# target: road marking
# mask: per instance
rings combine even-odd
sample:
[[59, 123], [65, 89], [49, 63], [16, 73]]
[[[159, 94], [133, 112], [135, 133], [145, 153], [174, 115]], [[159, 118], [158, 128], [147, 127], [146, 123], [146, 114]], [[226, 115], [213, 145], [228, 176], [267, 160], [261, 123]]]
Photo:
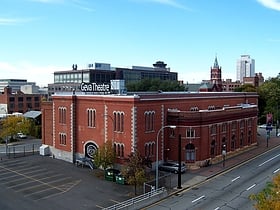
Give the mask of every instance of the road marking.
[[221, 208], [219, 207], [218, 207], [213, 210], [219, 210]]
[[259, 167], [265, 164], [278, 157], [279, 155], [280, 157], [280, 154], [277, 155], [267, 160], [259, 165]]
[[204, 195], [192, 201], [192, 203], [194, 203], [206, 197]]
[[246, 190], [248, 191], [256, 186], [256, 184], [253, 184], [253, 185], [247, 188]]
[[278, 173], [276, 172], [280, 171], [280, 168], [278, 168], [278, 169], [273, 172], [274, 173]]
[[239, 176], [231, 180], [233, 182], [239, 179], [241, 177]]

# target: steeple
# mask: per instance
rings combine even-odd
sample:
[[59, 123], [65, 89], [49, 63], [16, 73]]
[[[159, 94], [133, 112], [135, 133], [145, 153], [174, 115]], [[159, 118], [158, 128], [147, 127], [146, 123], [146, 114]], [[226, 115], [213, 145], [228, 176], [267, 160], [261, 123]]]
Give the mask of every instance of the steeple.
[[213, 90], [216, 91], [222, 91], [222, 73], [221, 68], [218, 63], [217, 56], [216, 54], [214, 64], [212, 68], [211, 69], [211, 76], [210, 80], [213, 86]]
[[217, 59], [217, 55], [216, 55], [213, 68], [219, 68], [218, 62]]

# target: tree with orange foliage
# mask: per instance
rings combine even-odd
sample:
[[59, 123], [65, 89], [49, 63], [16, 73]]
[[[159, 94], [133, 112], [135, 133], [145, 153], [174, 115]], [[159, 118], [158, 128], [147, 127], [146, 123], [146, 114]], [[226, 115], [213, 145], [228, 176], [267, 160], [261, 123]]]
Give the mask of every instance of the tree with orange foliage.
[[250, 199], [256, 201], [256, 202], [254, 205], [254, 207], [258, 210], [273, 210], [280, 209], [280, 175], [278, 175], [273, 178], [273, 181], [268, 183], [265, 189], [264, 189], [260, 192], [258, 194], [254, 194], [250, 195]]

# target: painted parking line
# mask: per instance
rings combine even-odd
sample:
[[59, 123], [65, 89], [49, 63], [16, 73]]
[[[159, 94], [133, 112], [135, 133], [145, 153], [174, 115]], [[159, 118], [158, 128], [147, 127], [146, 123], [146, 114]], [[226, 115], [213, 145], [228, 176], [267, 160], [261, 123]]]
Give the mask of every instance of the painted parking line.
[[59, 194], [67, 192], [80, 182], [82, 180], [76, 180], [71, 177], [67, 177], [63, 174], [59, 174], [55, 172], [49, 171], [44, 168], [40, 168], [39, 166], [30, 165], [23, 163], [18, 162], [16, 164], [12, 163], [6, 164], [0, 164], [1, 175], [0, 176], [0, 183], [4, 184], [6, 187], [24, 195], [24, 197], [28, 197], [34, 200], [38, 200], [43, 199]]

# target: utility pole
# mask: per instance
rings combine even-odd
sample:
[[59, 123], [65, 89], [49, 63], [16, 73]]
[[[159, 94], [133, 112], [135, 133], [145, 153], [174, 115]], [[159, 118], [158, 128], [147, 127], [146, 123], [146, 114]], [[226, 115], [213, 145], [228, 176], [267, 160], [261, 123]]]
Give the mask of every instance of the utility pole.
[[179, 134], [178, 143], [178, 165], [179, 163], [178, 172], [178, 184], [177, 189], [181, 189], [182, 188], [181, 183], [181, 134]]

